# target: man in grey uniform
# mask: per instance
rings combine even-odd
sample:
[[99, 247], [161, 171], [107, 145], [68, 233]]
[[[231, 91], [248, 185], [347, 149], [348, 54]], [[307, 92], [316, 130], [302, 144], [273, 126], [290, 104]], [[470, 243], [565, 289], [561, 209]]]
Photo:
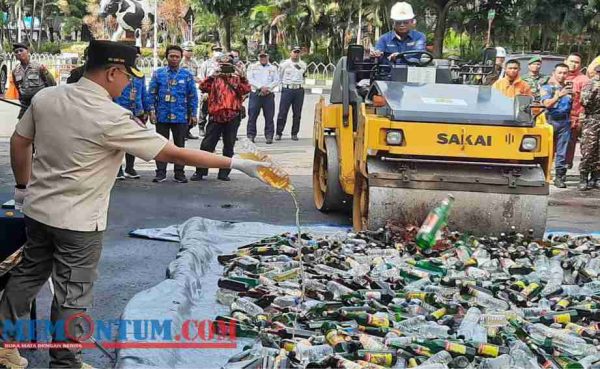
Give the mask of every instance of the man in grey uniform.
[[[92, 286], [98, 275], [97, 268], [101, 253], [103, 233], [106, 227], [110, 192], [125, 152], [146, 160], [173, 162], [197, 167], [238, 169], [250, 176], [258, 178], [258, 169], [269, 164], [233, 158], [227, 158], [203, 151], [180, 148], [146, 127], [127, 110], [113, 103], [112, 98], [119, 96], [134, 76], [138, 77], [143, 75], [135, 66], [136, 48], [108, 41], [91, 41], [85, 73], [79, 82], [45, 89], [39, 92], [17, 126], [10, 143], [11, 162], [16, 182], [15, 203], [22, 206], [27, 228], [27, 241], [23, 250], [23, 260], [13, 271], [0, 302], [0, 327], [4, 338], [9, 334], [5, 320], [14, 321], [28, 313], [31, 302], [51, 275], [55, 293], [51, 311], [51, 321], [64, 323], [67, 334], [60, 329], [53, 333], [53, 342], [76, 342], [84, 333], [83, 318], [75, 316], [87, 311], [92, 303]], [[80, 350], [76, 348], [50, 350], [50, 368], [90, 368], [82, 363]], [[24, 368], [27, 364], [16, 349], [0, 348], [0, 364], [14, 368]], [[36, 152], [32, 158], [32, 143]]]

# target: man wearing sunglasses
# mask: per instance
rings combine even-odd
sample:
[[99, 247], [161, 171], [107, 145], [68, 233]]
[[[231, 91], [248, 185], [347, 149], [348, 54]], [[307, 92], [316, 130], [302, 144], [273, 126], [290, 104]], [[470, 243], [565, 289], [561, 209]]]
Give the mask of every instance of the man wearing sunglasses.
[[30, 56], [28, 48], [25, 44], [19, 43], [13, 44], [13, 52], [16, 58], [20, 63], [14, 68], [12, 78], [19, 94], [19, 98], [20, 104], [24, 106], [20, 111], [18, 116], [19, 120], [24, 114], [27, 108], [31, 103], [33, 96], [43, 88], [56, 85], [55, 79], [45, 66], [37, 62], [30, 60]]
[[392, 7], [390, 15], [394, 23], [393, 30], [381, 36], [371, 54], [374, 57], [379, 58], [380, 63], [391, 64], [406, 64], [406, 60], [398, 57], [399, 53], [410, 51], [426, 51], [426, 36], [422, 33], [414, 30], [416, 23], [415, 16], [411, 4], [404, 2], [398, 2]]

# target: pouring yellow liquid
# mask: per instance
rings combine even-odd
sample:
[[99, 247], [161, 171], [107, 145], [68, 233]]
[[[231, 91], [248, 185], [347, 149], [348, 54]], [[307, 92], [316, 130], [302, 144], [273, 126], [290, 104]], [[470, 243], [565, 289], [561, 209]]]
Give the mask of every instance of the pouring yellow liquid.
[[[294, 189], [292, 185], [288, 174], [281, 171], [276, 168], [260, 168], [258, 172], [262, 179], [272, 187], [280, 190], [284, 190], [288, 192], [292, 193]], [[258, 161], [265, 161], [266, 156], [262, 156], [255, 153], [243, 153], [238, 155], [243, 159]]]

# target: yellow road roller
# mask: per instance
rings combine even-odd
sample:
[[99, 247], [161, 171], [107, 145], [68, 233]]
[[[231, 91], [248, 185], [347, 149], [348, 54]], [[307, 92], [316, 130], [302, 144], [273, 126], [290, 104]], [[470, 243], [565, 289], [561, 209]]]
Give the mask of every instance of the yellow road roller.
[[407, 62], [399, 65], [387, 65], [364, 57], [364, 49], [358, 45], [350, 45], [346, 55], [337, 64], [329, 102], [322, 97], [315, 107], [313, 183], [314, 203], [322, 212], [351, 210], [355, 230], [378, 229], [389, 220], [399, 220], [408, 224], [420, 224], [431, 209], [450, 193], [456, 198], [449, 221], [449, 228], [475, 234], [504, 232], [513, 225], [519, 231], [533, 231], [536, 236], [544, 235], [553, 151], [553, 132], [544, 115], [537, 111], [532, 98], [525, 96], [507, 97], [491, 87], [476, 83], [492, 71], [495, 53], [493, 49], [485, 51], [482, 63], [473, 65], [457, 65], [455, 61], [436, 60], [427, 52], [409, 52], [398, 55]]

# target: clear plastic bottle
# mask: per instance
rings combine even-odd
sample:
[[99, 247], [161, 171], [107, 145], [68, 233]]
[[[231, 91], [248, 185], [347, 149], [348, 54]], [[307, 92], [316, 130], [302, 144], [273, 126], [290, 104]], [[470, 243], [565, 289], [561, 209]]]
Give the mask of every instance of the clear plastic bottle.
[[480, 319], [483, 326], [487, 328], [490, 327], [502, 327], [507, 325], [508, 324], [507, 317], [503, 314], [483, 314]]
[[499, 356], [495, 358], [486, 358], [482, 360], [479, 366], [479, 369], [503, 369], [511, 367], [511, 357], [506, 354]]
[[248, 315], [253, 317], [260, 314], [264, 313], [264, 310], [259, 306], [253, 303], [252, 301], [245, 297], [242, 297], [237, 299], [232, 303], [230, 307], [232, 311], [236, 311], [235, 310], [243, 312]]
[[281, 308], [286, 308], [296, 306], [301, 303], [301, 298], [287, 295], [288, 296], [280, 296], [276, 297], [273, 301], [273, 305], [277, 306]]
[[259, 151], [255, 144], [247, 139], [242, 139], [236, 144], [236, 148], [241, 158], [246, 159], [271, 163], [271, 168], [262, 168], [258, 170], [259, 174], [265, 182], [267, 182], [272, 187], [290, 192], [294, 190], [293, 186], [290, 179], [289, 174], [273, 161], [271, 157]]
[[449, 331], [450, 328], [447, 326], [438, 324], [433, 322], [429, 322], [429, 324], [419, 327], [415, 330], [415, 335], [430, 338], [447, 338], [450, 336]]
[[341, 296], [352, 294], [355, 291], [335, 281], [329, 281], [327, 284], [327, 290], [332, 293], [333, 293], [336, 298], [338, 298]]
[[466, 340], [483, 343], [487, 343], [487, 333], [485, 327], [479, 324], [480, 319], [482, 315], [481, 310], [476, 307], [470, 307], [467, 311], [457, 331], [457, 336], [463, 336]]
[[486, 293], [477, 293], [469, 302], [473, 304], [478, 305], [484, 308], [486, 312], [497, 311], [505, 311], [509, 309], [509, 304], [505, 301], [494, 297]]
[[311, 346], [304, 344], [298, 343], [295, 348], [296, 358], [302, 362], [311, 363], [317, 362], [323, 359], [328, 356], [333, 355], [333, 348], [327, 344]]
[[235, 292], [230, 290], [224, 289], [219, 288], [216, 293], [216, 299], [218, 303], [224, 305], [229, 306], [234, 302], [238, 295], [239, 294]]
[[422, 366], [434, 364], [444, 364], [448, 365], [452, 360], [453, 358], [451, 354], [449, 352], [445, 351], [439, 351], [430, 357], [425, 361], [421, 364]]

